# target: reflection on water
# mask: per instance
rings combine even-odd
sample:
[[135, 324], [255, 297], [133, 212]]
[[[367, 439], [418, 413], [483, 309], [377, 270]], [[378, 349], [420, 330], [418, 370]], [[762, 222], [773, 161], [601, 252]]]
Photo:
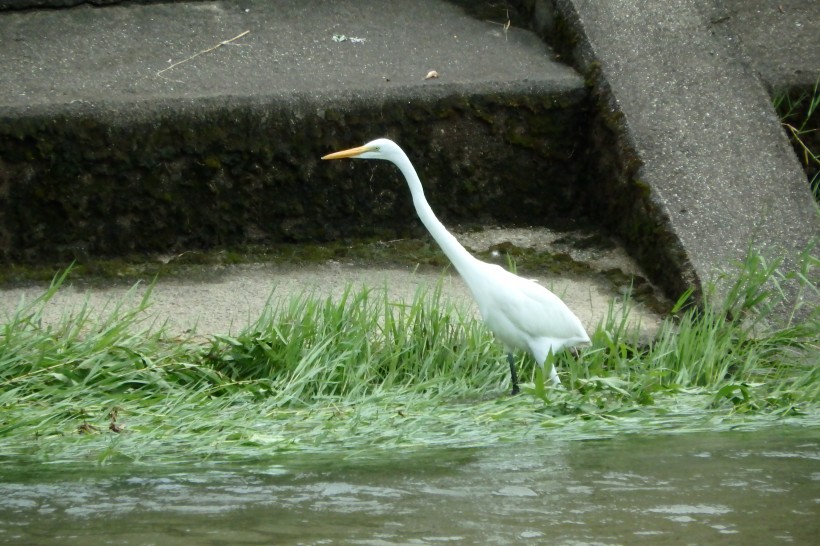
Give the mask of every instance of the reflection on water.
[[386, 454], [380, 461], [299, 455], [246, 465], [208, 463], [188, 468], [30, 466], [0, 469], [0, 542], [23, 544], [363, 544], [518, 543], [580, 545], [643, 544], [813, 544], [820, 532], [820, 432], [815, 429], [790, 429], [778, 431], [641, 437], [633, 434], [609, 440], [529, 443], [483, 449], [428, 451], [410, 454]]

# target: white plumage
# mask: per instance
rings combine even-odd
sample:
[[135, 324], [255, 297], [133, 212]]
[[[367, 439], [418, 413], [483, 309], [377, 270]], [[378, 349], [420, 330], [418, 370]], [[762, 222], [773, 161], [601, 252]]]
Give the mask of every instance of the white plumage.
[[[550, 352], [554, 354], [569, 346], [589, 342], [589, 338], [581, 322], [559, 297], [542, 286], [507, 271], [497, 265], [483, 262], [472, 256], [438, 220], [426, 200], [420, 180], [408, 157], [398, 145], [387, 139], [378, 139], [359, 147], [326, 155], [322, 159], [356, 158], [361, 159], [380, 159], [392, 162], [401, 170], [409, 186], [418, 216], [453, 264], [472, 294], [487, 327], [507, 349], [514, 394], [519, 392], [512, 351], [516, 349], [530, 352], [542, 369]], [[550, 371], [550, 378], [556, 386], [560, 381], [553, 364]]]

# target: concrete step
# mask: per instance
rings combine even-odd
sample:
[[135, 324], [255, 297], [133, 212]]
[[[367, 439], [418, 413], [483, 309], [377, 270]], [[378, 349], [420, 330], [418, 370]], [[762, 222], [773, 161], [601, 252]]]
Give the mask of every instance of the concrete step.
[[[446, 224], [592, 228], [623, 239], [654, 281], [674, 297], [687, 287], [703, 288], [753, 244], [772, 257], [786, 256], [789, 268], [820, 231], [820, 216], [770, 103], [770, 89], [807, 88], [820, 72], [818, 34], [803, 29], [820, 15], [820, 4], [795, 0], [738, 0], [596, 3], [567, 0], [510, 1], [503, 6], [433, 0], [415, 2], [226, 0], [221, 2], [125, 3], [98, 9], [86, 4], [69, 9], [0, 13], [0, 261], [50, 262], [134, 253], [170, 253], [251, 243], [320, 241], [364, 237], [393, 238], [424, 235], [403, 180], [390, 165], [367, 162], [320, 162], [321, 154], [386, 135], [403, 145], [419, 170], [432, 206]], [[530, 26], [552, 43], [583, 75], [560, 63]]]
[[[281, 261], [222, 265], [180, 265], [186, 256], [166, 256], [162, 260], [170, 262], [157, 277], [148, 308], [141, 316], [145, 325], [165, 325], [171, 335], [236, 333], [253, 324], [262, 314], [267, 303], [287, 303], [291, 297], [306, 294], [319, 298], [338, 298], [349, 286], [354, 290], [369, 288], [379, 294], [386, 290], [390, 302], [411, 302], [419, 289], [433, 292], [440, 283], [442, 299], [479, 316], [469, 291], [452, 269], [408, 263], [377, 264], [344, 257], [310, 263]], [[537, 252], [555, 252], [558, 248], [581, 271], [554, 273], [519, 266], [519, 275], [536, 280], [560, 296], [580, 319], [590, 333], [606, 321], [611, 309], [616, 320], [620, 321], [625, 292], [632, 290], [636, 297], [631, 303], [627, 317], [628, 330], [645, 343], [656, 334], [661, 324], [663, 311], [670, 304], [643, 279], [641, 269], [620, 247], [596, 248], [567, 244], [566, 234], [543, 229], [488, 229], [471, 232], [456, 232], [457, 237], [471, 251], [490, 261], [506, 267], [506, 257], [503, 253], [487, 256], [487, 251], [499, 245], [513, 245], [518, 248], [531, 248]], [[143, 275], [145, 282], [135, 288], [134, 276], [124, 279], [93, 279], [73, 274], [44, 309], [42, 319], [45, 324], [53, 324], [85, 308], [93, 318], [106, 318], [118, 303], [128, 310], [139, 304], [153, 275]], [[22, 302], [31, 302], [48, 288], [48, 282], [28, 282], [0, 287], [0, 320], [12, 316]]]
[[138, 4], [0, 13], [0, 200], [0, 255], [5, 262], [56, 260], [255, 243], [421, 234], [405, 183], [390, 165], [358, 162], [320, 162], [324, 153], [388, 135], [405, 147], [422, 175], [430, 202], [446, 224], [564, 224], [574, 221], [582, 163], [586, 92], [581, 78], [573, 69], [553, 61], [550, 51], [536, 35], [515, 26], [505, 27], [506, 10], [498, 10], [498, 23], [477, 19], [451, 3], [435, 0], [387, 3], [374, 0], [319, 2], [245, 0]]

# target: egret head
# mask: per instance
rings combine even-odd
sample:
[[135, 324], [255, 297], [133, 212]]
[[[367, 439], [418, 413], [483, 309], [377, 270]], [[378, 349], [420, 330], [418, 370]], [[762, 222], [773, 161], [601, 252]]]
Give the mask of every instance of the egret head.
[[344, 158], [367, 159], [379, 159], [392, 161], [403, 154], [399, 146], [389, 139], [381, 138], [369, 142], [362, 146], [341, 151], [329, 154], [322, 157], [323, 160], [339, 159]]

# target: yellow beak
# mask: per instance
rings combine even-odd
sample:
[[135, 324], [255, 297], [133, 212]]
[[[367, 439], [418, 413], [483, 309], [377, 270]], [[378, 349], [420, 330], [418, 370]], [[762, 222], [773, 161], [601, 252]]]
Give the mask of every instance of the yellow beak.
[[363, 153], [374, 150], [372, 147], [364, 146], [353, 148], [329, 154], [322, 157], [321, 159], [326, 160], [338, 159], [345, 158], [355, 157]]

